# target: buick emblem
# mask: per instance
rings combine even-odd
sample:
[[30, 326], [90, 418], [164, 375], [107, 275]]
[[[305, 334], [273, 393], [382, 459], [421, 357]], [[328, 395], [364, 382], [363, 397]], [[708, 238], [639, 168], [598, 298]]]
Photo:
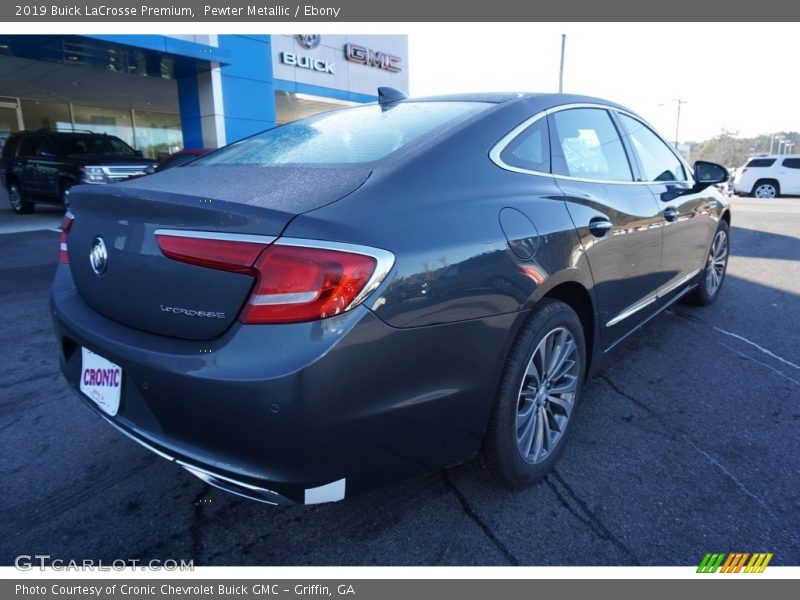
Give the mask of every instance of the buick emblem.
[[107, 268], [108, 256], [107, 249], [104, 240], [100, 237], [98, 237], [93, 241], [90, 253], [90, 262], [92, 269], [97, 276], [102, 276], [105, 272]]
[[300, 44], [309, 49], [317, 48], [320, 44], [321, 40], [321, 35], [315, 34], [300, 34], [295, 36]]

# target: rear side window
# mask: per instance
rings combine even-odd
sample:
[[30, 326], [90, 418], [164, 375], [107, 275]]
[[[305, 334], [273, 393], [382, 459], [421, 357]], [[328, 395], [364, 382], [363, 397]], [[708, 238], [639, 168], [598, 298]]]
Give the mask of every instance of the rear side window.
[[682, 163], [671, 150], [657, 135], [641, 122], [624, 114], [618, 114], [623, 126], [627, 131], [628, 137], [640, 161], [644, 181], [653, 182], [685, 181], [686, 177]]
[[768, 167], [772, 166], [775, 162], [776, 159], [772, 158], [770, 159], [765, 158], [761, 159], [752, 159], [745, 165], [747, 168]]
[[782, 164], [786, 167], [794, 169], [800, 169], [800, 158], [789, 158], [784, 160]]
[[550, 173], [550, 146], [548, 129], [546, 119], [539, 119], [514, 139], [501, 153], [500, 158], [505, 164], [523, 169], [544, 173]]
[[552, 114], [550, 118], [552, 143], [551, 147], [552, 173], [584, 179], [624, 182], [633, 180], [631, 168], [616, 128], [608, 112], [602, 109], [583, 108], [563, 110]]
[[487, 108], [489, 104], [473, 102], [402, 102], [388, 108], [377, 105], [371, 105], [334, 111], [295, 121], [240, 141], [196, 161], [192, 165], [246, 164], [261, 165], [292, 164], [353, 164], [374, 162], [410, 144], [425, 134], [446, 128], [463, 121]]
[[5, 157], [14, 156], [17, 148], [19, 144], [19, 136], [11, 136], [5, 143], [3, 147], [2, 155]]

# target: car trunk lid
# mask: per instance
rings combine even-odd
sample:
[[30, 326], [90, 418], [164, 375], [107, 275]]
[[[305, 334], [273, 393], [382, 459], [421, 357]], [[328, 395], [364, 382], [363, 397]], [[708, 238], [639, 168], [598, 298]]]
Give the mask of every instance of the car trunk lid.
[[[237, 317], [254, 283], [254, 276], [190, 264], [167, 258], [158, 246], [156, 231], [198, 232], [201, 238], [232, 237], [249, 243], [266, 245], [280, 234], [294, 216], [340, 199], [359, 187], [369, 177], [369, 170], [321, 168], [233, 166], [198, 167], [186, 166], [120, 184], [101, 186], [83, 185], [74, 187], [70, 198], [71, 210], [75, 217], [68, 241], [70, 268], [80, 295], [89, 306], [110, 319], [148, 332], [188, 339], [209, 339], [221, 335]], [[91, 255], [102, 242], [106, 257], [105, 270], [92, 266]]]

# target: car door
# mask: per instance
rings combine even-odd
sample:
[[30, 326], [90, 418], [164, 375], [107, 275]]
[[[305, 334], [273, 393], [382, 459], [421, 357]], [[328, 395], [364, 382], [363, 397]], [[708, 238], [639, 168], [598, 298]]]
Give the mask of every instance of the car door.
[[39, 181], [35, 163], [36, 151], [41, 140], [42, 136], [34, 135], [27, 135], [21, 140], [19, 149], [14, 166], [14, 170], [17, 176], [21, 190], [25, 193], [39, 193], [41, 186]]
[[800, 195], [800, 158], [791, 157], [783, 159], [782, 164], [782, 170], [786, 173], [782, 177], [781, 183], [782, 185], [781, 192], [786, 194], [795, 195]]
[[59, 178], [61, 171], [62, 163], [58, 157], [55, 146], [51, 140], [45, 136], [41, 136], [35, 151], [35, 157], [28, 161], [35, 174], [39, 194], [51, 197], [60, 197]]
[[673, 290], [677, 290], [704, 267], [712, 237], [716, 228], [715, 213], [718, 202], [713, 186], [698, 192], [692, 192], [694, 182], [690, 172], [674, 149], [642, 121], [630, 115], [618, 111], [617, 116], [639, 166], [641, 180], [647, 182], [659, 206], [664, 225], [662, 254], [660, 271], [665, 282], [659, 293], [662, 298], [667, 297]]
[[604, 107], [588, 106], [562, 109], [548, 115], [551, 143], [552, 171], [565, 199], [591, 269], [603, 343], [606, 348], [614, 344], [650, 316], [654, 310], [654, 292], [664, 283], [659, 273], [662, 247], [661, 211], [647, 185], [635, 183], [635, 163], [630, 159], [611, 115]]

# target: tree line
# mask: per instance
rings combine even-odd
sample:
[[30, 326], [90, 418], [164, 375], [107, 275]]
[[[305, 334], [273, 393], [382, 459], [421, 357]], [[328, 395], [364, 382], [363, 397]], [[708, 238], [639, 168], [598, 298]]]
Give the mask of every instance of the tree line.
[[711, 139], [701, 142], [690, 142], [690, 161], [705, 160], [719, 163], [729, 167], [739, 167], [745, 164], [748, 158], [754, 155], [770, 153], [770, 147], [772, 143], [772, 153], [778, 153], [778, 140], [772, 137], [777, 136], [795, 144], [789, 151], [793, 154], [800, 154], [800, 132], [780, 132], [772, 134], [764, 134], [754, 137], [746, 138], [738, 137], [736, 132], [724, 130], [721, 134]]

